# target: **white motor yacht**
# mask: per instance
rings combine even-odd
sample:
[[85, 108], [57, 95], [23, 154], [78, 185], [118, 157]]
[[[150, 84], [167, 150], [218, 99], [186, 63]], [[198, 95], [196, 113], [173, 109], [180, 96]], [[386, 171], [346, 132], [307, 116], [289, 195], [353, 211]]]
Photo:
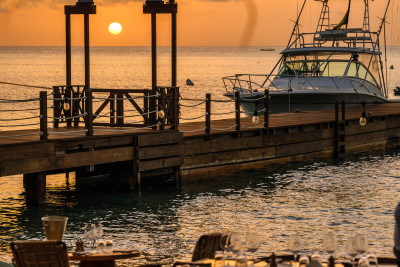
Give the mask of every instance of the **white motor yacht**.
[[277, 113], [326, 109], [333, 109], [336, 102], [344, 102], [348, 105], [356, 105], [388, 102], [387, 74], [387, 67], [384, 63], [379, 40], [384, 27], [390, 1], [388, 0], [382, 22], [376, 32], [370, 31], [369, 16], [369, 0], [364, 0], [364, 16], [362, 28], [348, 28], [348, 23], [351, 7], [351, 0], [349, 0], [348, 10], [340, 23], [335, 25], [330, 24], [328, 0], [317, 0], [323, 3], [316, 31], [312, 33], [300, 33], [299, 22], [307, 0], [305, 0], [298, 16], [292, 33], [286, 48], [281, 53], [281, 57], [271, 72], [265, 75], [245, 74], [238, 74], [223, 78], [226, 91], [225, 96], [234, 99], [236, 91], [240, 93], [242, 109], [250, 116], [254, 113], [259, 115], [264, 113], [264, 102], [265, 90], [269, 89], [270, 101], [270, 113]]

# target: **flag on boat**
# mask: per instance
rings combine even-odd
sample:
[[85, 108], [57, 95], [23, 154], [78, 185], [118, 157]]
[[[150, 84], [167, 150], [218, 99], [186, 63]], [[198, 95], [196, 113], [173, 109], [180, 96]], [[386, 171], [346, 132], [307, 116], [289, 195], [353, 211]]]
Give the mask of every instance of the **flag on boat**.
[[345, 15], [341, 21], [334, 27], [334, 30], [340, 30], [343, 25], [346, 25], [347, 27], [348, 24], [350, 9], [351, 0], [349, 0], [348, 10], [347, 11]]

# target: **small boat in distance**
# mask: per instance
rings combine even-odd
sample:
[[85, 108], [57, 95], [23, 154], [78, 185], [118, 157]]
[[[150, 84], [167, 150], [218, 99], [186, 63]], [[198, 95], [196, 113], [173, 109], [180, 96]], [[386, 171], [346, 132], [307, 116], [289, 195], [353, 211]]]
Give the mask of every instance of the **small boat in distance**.
[[379, 41], [383, 26], [386, 22], [390, 0], [388, 0], [383, 18], [378, 30], [370, 31], [369, 6], [369, 0], [364, 0], [364, 23], [357, 28], [349, 28], [348, 23], [351, 6], [350, 0], [347, 11], [341, 21], [335, 25], [330, 24], [328, 0], [320, 0], [322, 7], [315, 32], [309, 33], [304, 33], [300, 31], [299, 23], [307, 0], [304, 0], [301, 10], [298, 15], [296, 22], [286, 48], [281, 53], [281, 57], [269, 74], [238, 74], [222, 78], [226, 91], [225, 96], [235, 100], [235, 93], [239, 92], [241, 99], [241, 107], [248, 115], [264, 113], [264, 91], [268, 88], [270, 97], [270, 113], [282, 113], [286, 112], [328, 109], [334, 108], [335, 102], [344, 102], [348, 105], [356, 105], [389, 102], [388, 97], [387, 73]]
[[275, 49], [273, 48], [262, 48], [259, 50], [264, 51], [275, 51]]

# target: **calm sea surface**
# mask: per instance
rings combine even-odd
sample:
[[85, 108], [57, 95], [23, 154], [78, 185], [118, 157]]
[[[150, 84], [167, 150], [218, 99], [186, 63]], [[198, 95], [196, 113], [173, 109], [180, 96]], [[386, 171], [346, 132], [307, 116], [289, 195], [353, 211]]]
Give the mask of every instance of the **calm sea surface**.
[[[345, 256], [344, 241], [355, 232], [364, 232], [368, 234], [371, 249], [381, 256], [391, 256], [393, 229], [393, 211], [400, 199], [400, 149], [349, 158], [342, 162], [323, 161], [294, 163], [267, 167], [263, 169], [250, 170], [212, 180], [183, 185], [180, 189], [168, 184], [157, 186], [144, 186], [140, 192], [118, 193], [106, 176], [76, 182], [73, 175], [67, 180], [64, 175], [49, 176], [47, 180], [47, 206], [34, 208], [25, 207], [24, 193], [21, 176], [0, 177], [0, 260], [10, 261], [9, 242], [13, 240], [42, 239], [44, 235], [40, 217], [48, 215], [63, 215], [69, 218], [65, 241], [72, 247], [76, 239], [82, 237], [84, 224], [90, 222], [101, 222], [105, 229], [104, 238], [113, 240], [118, 248], [136, 248], [144, 252], [140, 258], [122, 264], [153, 262], [164, 263], [190, 259], [196, 239], [202, 234], [214, 231], [234, 230], [243, 234], [251, 227], [257, 227], [263, 242], [257, 254], [266, 255], [271, 252], [288, 253], [286, 243], [289, 234], [300, 233], [304, 236], [306, 252], [322, 251], [321, 239], [324, 232], [335, 231], [339, 240], [338, 256]], [[213, 93], [213, 99], [223, 99], [224, 88], [220, 77], [237, 73], [266, 73], [275, 65], [280, 48], [273, 52], [262, 52], [259, 47], [244, 48], [216, 47], [186, 47], [179, 49], [178, 85], [184, 98], [204, 99], [205, 93]], [[7, 82], [48, 87], [65, 84], [64, 49], [59, 47], [0, 47], [0, 82]], [[151, 70], [150, 51], [149, 47], [93, 47], [91, 56], [93, 88], [149, 88], [151, 83]], [[0, 99], [23, 99], [37, 96], [40, 89], [0, 84]], [[159, 85], [169, 85], [170, 52], [168, 48], [159, 48]], [[388, 64], [396, 68], [389, 73], [390, 88], [400, 84], [400, 49], [391, 47]], [[73, 48], [73, 84], [83, 84], [83, 56], [81, 48]], [[34, 115], [36, 111], [23, 113], [1, 112], [0, 119]], [[203, 107], [182, 109], [183, 114], [194, 117], [203, 113]], [[221, 103], [212, 107], [225, 112], [231, 108]], [[188, 77], [196, 84], [192, 87], [183, 85]], [[17, 107], [15, 103], [1, 105], [1, 109]], [[24, 107], [37, 107], [37, 103], [25, 103]], [[2, 126], [0, 130], [10, 129]]]

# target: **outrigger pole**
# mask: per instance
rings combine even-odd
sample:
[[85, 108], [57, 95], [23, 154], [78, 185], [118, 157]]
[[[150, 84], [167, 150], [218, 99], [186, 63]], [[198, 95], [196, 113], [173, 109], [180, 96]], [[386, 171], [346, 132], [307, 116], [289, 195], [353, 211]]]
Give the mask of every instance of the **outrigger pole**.
[[[301, 10], [297, 17], [297, 19], [294, 26], [293, 30], [287, 45], [287, 48], [289, 48], [292, 38], [298, 28], [300, 18], [307, 0], [304, 0]], [[281, 57], [265, 80], [261, 86], [261, 87], [265, 87], [264, 86], [269, 79], [276, 68], [281, 63], [283, 59], [283, 54]]]
[[298, 27], [300, 19], [301, 16], [305, 5], [307, 1], [308, 0], [304, 0], [300, 13], [299, 13], [296, 21], [291, 35], [287, 45], [287, 48], [289, 48], [292, 38], [296, 31], [297, 28], [298, 30]]
[[[382, 22], [377, 33], [377, 38], [373, 46], [373, 49], [371, 57], [369, 62], [368, 69], [369, 70], [371, 66], [372, 61], [375, 54], [376, 48], [379, 42], [381, 32], [383, 27], [386, 22], [386, 19], [388, 10], [391, 0], [388, 0], [388, 1], [384, 15], [383, 19], [382, 17]], [[387, 96], [388, 92], [387, 94], [388, 87], [386, 83], [388, 82], [386, 81], [385, 80], [383, 72], [382, 75], [384, 91], [385, 96]], [[366, 78], [368, 74], [368, 72], [367, 72], [364, 78], [363, 85], [365, 82]]]

